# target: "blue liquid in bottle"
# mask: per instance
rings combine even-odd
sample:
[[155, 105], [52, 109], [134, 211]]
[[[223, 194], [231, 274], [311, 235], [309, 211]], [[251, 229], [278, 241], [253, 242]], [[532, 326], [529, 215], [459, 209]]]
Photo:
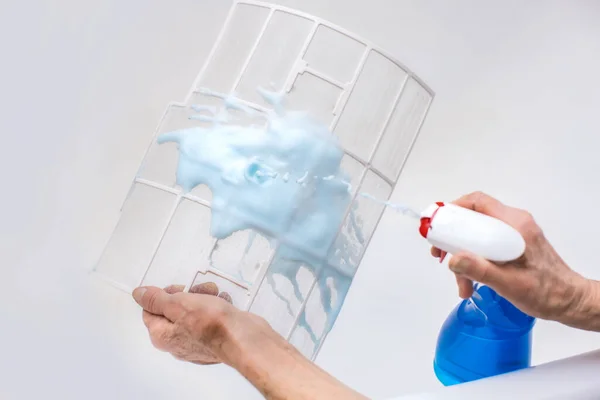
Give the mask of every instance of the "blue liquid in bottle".
[[536, 320], [522, 312], [488, 286], [476, 284], [474, 295], [470, 299], [464, 300], [453, 310], [444, 323], [439, 333], [434, 362], [434, 371], [439, 381], [446, 386], [467, 382], [529, 367], [531, 363], [532, 329]]

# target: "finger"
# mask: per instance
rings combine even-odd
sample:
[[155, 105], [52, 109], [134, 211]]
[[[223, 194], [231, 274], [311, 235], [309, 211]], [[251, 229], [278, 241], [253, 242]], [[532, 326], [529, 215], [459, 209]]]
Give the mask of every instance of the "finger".
[[448, 253], [446, 251], [442, 251], [440, 252], [439, 263], [442, 263], [447, 255]]
[[453, 202], [453, 204], [479, 212], [497, 218], [502, 218], [505, 214], [507, 207], [498, 200], [482, 192], [474, 192], [461, 197]]
[[168, 294], [172, 294], [176, 293], [181, 292], [185, 289], [185, 285], [171, 285], [164, 288], [164, 291], [168, 293]]
[[200, 294], [204, 294], [216, 296], [219, 294], [219, 290], [217, 285], [213, 282], [206, 282], [194, 286], [190, 288], [189, 292], [192, 293]]
[[502, 287], [506, 286], [507, 278], [506, 271], [503, 271], [501, 267], [481, 257], [468, 253], [463, 252], [453, 256], [449, 262], [449, 268], [456, 274], [469, 280], [486, 284], [494, 288], [498, 286]]
[[431, 249], [430, 251], [432, 256], [436, 258], [439, 258], [441, 255], [441, 250], [435, 247], [431, 247]]
[[218, 297], [223, 299], [231, 304], [233, 304], [231, 296], [226, 292], [223, 292], [219, 293]]
[[165, 316], [172, 321], [176, 320], [181, 314], [182, 310], [179, 304], [171, 301], [171, 295], [165, 291], [157, 287], [142, 287], [134, 289], [133, 296], [136, 302], [146, 311], [155, 315]]
[[459, 291], [459, 296], [464, 299], [467, 299], [471, 297], [473, 293], [474, 289], [473, 288], [473, 282], [469, 279], [463, 276], [457, 275], [455, 275]]

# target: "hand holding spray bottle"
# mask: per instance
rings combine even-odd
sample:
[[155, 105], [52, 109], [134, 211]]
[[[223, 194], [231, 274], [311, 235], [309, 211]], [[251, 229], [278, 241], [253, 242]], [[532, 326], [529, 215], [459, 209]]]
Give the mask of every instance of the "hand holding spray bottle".
[[[463, 301], [452, 311], [444, 323], [439, 333], [434, 362], [434, 370], [440, 382], [447, 386], [488, 377], [529, 367], [531, 361], [532, 329], [536, 319], [523, 313], [488, 286], [476, 284], [471, 298]], [[420, 215], [419, 233], [433, 246], [445, 253], [455, 254], [461, 251], [469, 252], [497, 263], [504, 263], [516, 260], [523, 255], [526, 247], [525, 241], [518, 231], [501, 220], [453, 204], [438, 202], [426, 208]]]

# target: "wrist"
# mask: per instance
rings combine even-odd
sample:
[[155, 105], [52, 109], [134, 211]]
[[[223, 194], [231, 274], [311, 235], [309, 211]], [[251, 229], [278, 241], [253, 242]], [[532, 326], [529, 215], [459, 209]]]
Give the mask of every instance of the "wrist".
[[216, 352], [222, 362], [238, 370], [248, 363], [247, 359], [259, 349], [263, 349], [269, 344], [288, 344], [282, 337], [278, 335], [264, 319], [254, 314], [242, 311], [238, 311], [222, 320], [222, 327], [223, 337]]
[[558, 320], [563, 323], [570, 326], [581, 329], [595, 331], [600, 331], [600, 282], [579, 276], [576, 282], [576, 300], [568, 312], [566, 313], [564, 318]]
[[581, 312], [584, 325], [583, 329], [596, 331], [600, 331], [600, 282], [594, 280], [586, 279], [586, 288], [583, 301], [582, 302]]
[[285, 376], [292, 376], [292, 371], [297, 372], [302, 369], [304, 359], [293, 346], [273, 330], [269, 324], [262, 318], [248, 312], [241, 312], [236, 317], [231, 319], [226, 325], [227, 338], [221, 347], [221, 360], [227, 365], [235, 369], [251, 383], [267, 398], [279, 399], [292, 388], [287, 386], [289, 379]]

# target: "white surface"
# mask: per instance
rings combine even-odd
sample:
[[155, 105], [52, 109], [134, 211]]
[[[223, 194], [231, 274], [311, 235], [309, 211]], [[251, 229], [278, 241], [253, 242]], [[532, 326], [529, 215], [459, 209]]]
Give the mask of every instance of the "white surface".
[[440, 389], [424, 394], [402, 396], [391, 400], [462, 400], [466, 398], [505, 399], [509, 398], [545, 400], [560, 400], [564, 399], [589, 400], [597, 399], [600, 392], [600, 383], [597, 378], [600, 371], [600, 352], [599, 350], [555, 361], [532, 368], [469, 383]]
[[[3, 289], [0, 299], [7, 327], [0, 346], [5, 384], [0, 389], [5, 398], [27, 399], [41, 393], [60, 393], [62, 398], [133, 398], [146, 385], [146, 398], [251, 398], [247, 384], [235, 374], [222, 368], [200, 368], [180, 363], [151, 349], [132, 301], [106, 285], [82, 286], [75, 272], [92, 266], [116, 220], [118, 209], [168, 98], [182, 98], [207, 54], [230, 5], [217, 0], [74, 2], [37, 0], [4, 4], [0, 19], [2, 110], [0, 159], [4, 189], [0, 247]], [[589, 214], [584, 225], [569, 211], [599, 195], [596, 171], [600, 170], [597, 154], [600, 71], [600, 7], [596, 1], [429, 1], [287, 0], [280, 3], [323, 17], [386, 48], [436, 89], [436, 100], [392, 198], [419, 206], [452, 198], [475, 189], [485, 190], [505, 201], [531, 210], [563, 257], [579, 272], [597, 278], [594, 229], [600, 222], [600, 214]], [[426, 241], [419, 237], [412, 222], [387, 212], [360, 269], [338, 321], [320, 355], [319, 363], [339, 378], [376, 399], [439, 387], [430, 368], [438, 327], [458, 300], [452, 276], [428, 257]], [[534, 363], [548, 361], [597, 347], [598, 335], [539, 321], [534, 331]]]

